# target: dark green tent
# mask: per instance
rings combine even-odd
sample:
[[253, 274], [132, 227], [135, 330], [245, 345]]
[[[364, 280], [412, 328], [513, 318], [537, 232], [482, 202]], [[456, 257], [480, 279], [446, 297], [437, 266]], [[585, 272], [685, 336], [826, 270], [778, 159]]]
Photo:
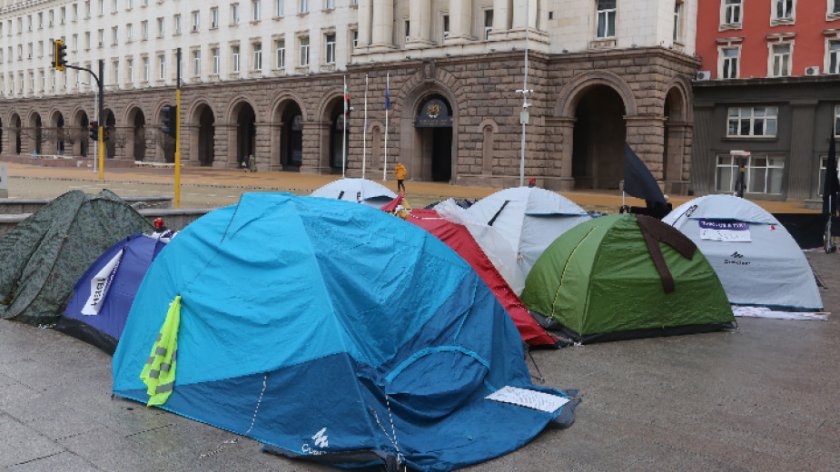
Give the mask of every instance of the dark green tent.
[[138, 232], [149, 231], [153, 228], [141, 215], [112, 192], [105, 190], [96, 195], [89, 195], [77, 190], [65, 193], [0, 237], [0, 316], [39, 325], [52, 323], [59, 317], [70, 297], [75, 283], [95, 259], [116, 242]]
[[574, 227], [552, 243], [535, 264], [527, 279], [522, 299], [530, 310], [542, 316], [549, 326], [559, 328], [576, 341], [587, 342], [635, 337], [708, 331], [734, 326], [734, 317], [721, 283], [706, 259], [691, 241], [673, 228], [651, 217], [624, 214], [597, 218]]

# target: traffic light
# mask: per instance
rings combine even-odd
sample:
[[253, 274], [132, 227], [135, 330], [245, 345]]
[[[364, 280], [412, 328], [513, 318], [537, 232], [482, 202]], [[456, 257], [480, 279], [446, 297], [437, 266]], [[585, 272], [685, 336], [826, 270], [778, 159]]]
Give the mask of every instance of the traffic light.
[[65, 71], [66, 61], [66, 46], [63, 40], [59, 39], [54, 41], [54, 53], [53, 66], [56, 70], [61, 71]]
[[162, 109], [162, 122], [161, 131], [165, 134], [171, 137], [176, 138], [176, 125], [178, 113], [177, 106], [166, 105]]
[[98, 141], [98, 122], [96, 121], [92, 121], [89, 125], [89, 133], [90, 139], [94, 141]]

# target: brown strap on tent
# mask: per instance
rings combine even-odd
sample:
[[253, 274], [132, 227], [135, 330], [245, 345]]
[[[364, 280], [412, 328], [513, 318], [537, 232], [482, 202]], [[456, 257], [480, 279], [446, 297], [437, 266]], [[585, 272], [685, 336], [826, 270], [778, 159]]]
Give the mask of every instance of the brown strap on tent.
[[697, 249], [695, 244], [672, 226], [665, 224], [654, 218], [642, 215], [636, 215], [639, 226], [645, 240], [649, 253], [660, 276], [665, 293], [672, 293], [675, 289], [675, 282], [662, 253], [658, 243], [666, 243], [682, 256], [688, 259], [692, 259]]

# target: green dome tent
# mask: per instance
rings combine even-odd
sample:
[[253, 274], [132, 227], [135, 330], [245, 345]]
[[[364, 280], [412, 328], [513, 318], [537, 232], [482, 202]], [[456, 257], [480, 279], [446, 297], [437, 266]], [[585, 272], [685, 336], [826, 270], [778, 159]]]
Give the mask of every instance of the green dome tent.
[[16, 226], [13, 230], [0, 236], [0, 316], [34, 324], [50, 324], [60, 316], [71, 296], [75, 283], [95, 259], [116, 242], [138, 232], [149, 231], [153, 228], [141, 215], [112, 192], [105, 190], [91, 196], [75, 189], [60, 196]]
[[577, 342], [590, 342], [637, 337], [711, 331], [734, 326], [734, 318], [722, 285], [704, 256], [690, 240], [672, 228], [651, 217], [626, 214], [597, 218], [581, 224], [565, 233], [552, 243], [537, 261], [527, 279], [522, 299], [529, 309], [544, 317], [549, 328], [559, 328]]

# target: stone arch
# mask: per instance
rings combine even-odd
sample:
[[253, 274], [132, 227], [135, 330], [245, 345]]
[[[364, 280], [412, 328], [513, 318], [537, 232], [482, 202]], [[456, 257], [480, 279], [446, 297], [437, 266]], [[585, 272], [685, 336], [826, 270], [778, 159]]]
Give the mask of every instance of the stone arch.
[[495, 138], [498, 133], [498, 124], [492, 119], [486, 118], [478, 125], [478, 131], [482, 136], [482, 145], [481, 149], [482, 157], [482, 175], [492, 175], [493, 165], [495, 157]]
[[[335, 92], [326, 95], [319, 104], [317, 110], [317, 125], [320, 131], [319, 167], [329, 169], [333, 172], [340, 172], [343, 168], [346, 173], [350, 163], [350, 146], [351, 138], [349, 122], [351, 115], [347, 115], [348, 123], [344, 123], [343, 102], [343, 93]], [[346, 148], [345, 148], [344, 129], [347, 125]]]
[[50, 151], [54, 151], [54, 154], [63, 155], [67, 153], [66, 146], [68, 139], [66, 132], [66, 124], [64, 116], [60, 110], [53, 109], [49, 115], [49, 137]]
[[163, 108], [166, 106], [174, 106], [174, 100], [161, 99], [155, 105], [151, 121], [147, 121], [146, 128], [151, 128], [150, 138], [147, 142], [151, 144], [155, 147], [155, 161], [160, 162], [175, 163], [175, 139], [167, 135], [162, 132]]
[[589, 88], [600, 85], [606, 86], [614, 90], [623, 100], [626, 116], [635, 116], [637, 112], [637, 106], [634, 94], [628, 84], [618, 74], [603, 70], [584, 72], [574, 77], [561, 88], [555, 108], [555, 116], [563, 118], [573, 118], [580, 100]]
[[189, 129], [190, 148], [190, 160], [196, 162], [201, 166], [212, 166], [215, 160], [215, 147], [217, 115], [210, 103], [204, 100], [198, 100], [192, 103], [188, 113], [189, 119], [189, 124], [185, 128]]
[[[457, 92], [438, 80], [427, 80], [419, 83], [411, 90], [402, 95], [403, 99], [403, 105], [399, 115], [401, 159], [408, 169], [410, 178], [425, 180], [436, 180], [452, 182], [457, 181], [458, 153], [458, 128], [460, 117], [460, 104], [465, 102], [460, 100]], [[438, 138], [431, 136], [434, 132], [415, 127], [417, 114], [421, 105], [428, 99], [434, 97], [440, 97], [448, 103], [452, 119], [451, 136], [442, 136]], [[436, 172], [434, 177], [432, 171], [434, 167], [445, 166], [443, 162], [438, 161], [437, 166], [431, 159], [433, 153], [435, 157], [445, 158], [438, 152], [431, 151], [430, 145], [442, 145], [449, 154], [449, 179], [445, 178], [446, 172]], [[390, 155], [388, 165], [390, 169], [396, 164], [396, 160], [391, 160]], [[445, 146], [448, 139], [449, 145]]]
[[104, 127], [105, 153], [105, 157], [108, 159], [112, 159], [116, 157], [116, 149], [124, 145], [123, 137], [117, 131], [117, 125], [116, 116], [111, 108], [104, 108], [101, 119], [102, 123], [99, 125]]
[[227, 166], [232, 167], [238, 167], [245, 163], [250, 155], [256, 155], [257, 108], [253, 100], [241, 95], [231, 100], [226, 112], [228, 127], [228, 147]]
[[22, 121], [20, 115], [16, 113], [11, 114], [9, 126], [12, 134], [9, 137], [10, 147], [15, 155], [21, 155], [23, 150], [22, 147]]
[[72, 118], [71, 131], [73, 138], [73, 154], [77, 156], [88, 157], [90, 146], [89, 127], [90, 121], [87, 112], [78, 106], [72, 113]]
[[303, 100], [295, 94], [285, 92], [276, 96], [272, 102], [269, 119], [270, 137], [270, 158], [269, 165], [272, 170], [280, 169], [284, 170], [299, 171], [303, 160], [303, 127], [307, 120], [307, 113], [303, 104]]
[[36, 155], [41, 155], [43, 152], [43, 121], [40, 113], [36, 111], [31, 111], [28, 118], [27, 123], [30, 145], [30, 151]]
[[126, 143], [125, 147], [128, 159], [135, 161], [145, 161], [147, 145], [147, 123], [145, 114], [139, 106], [133, 105], [126, 109], [124, 117], [124, 128], [126, 131]]
[[690, 160], [690, 148], [692, 112], [689, 102], [690, 91], [682, 81], [676, 80], [669, 85], [666, 92], [663, 107], [664, 124], [662, 161], [665, 192], [671, 194], [682, 194], [688, 191], [688, 183], [684, 177], [687, 173]]

